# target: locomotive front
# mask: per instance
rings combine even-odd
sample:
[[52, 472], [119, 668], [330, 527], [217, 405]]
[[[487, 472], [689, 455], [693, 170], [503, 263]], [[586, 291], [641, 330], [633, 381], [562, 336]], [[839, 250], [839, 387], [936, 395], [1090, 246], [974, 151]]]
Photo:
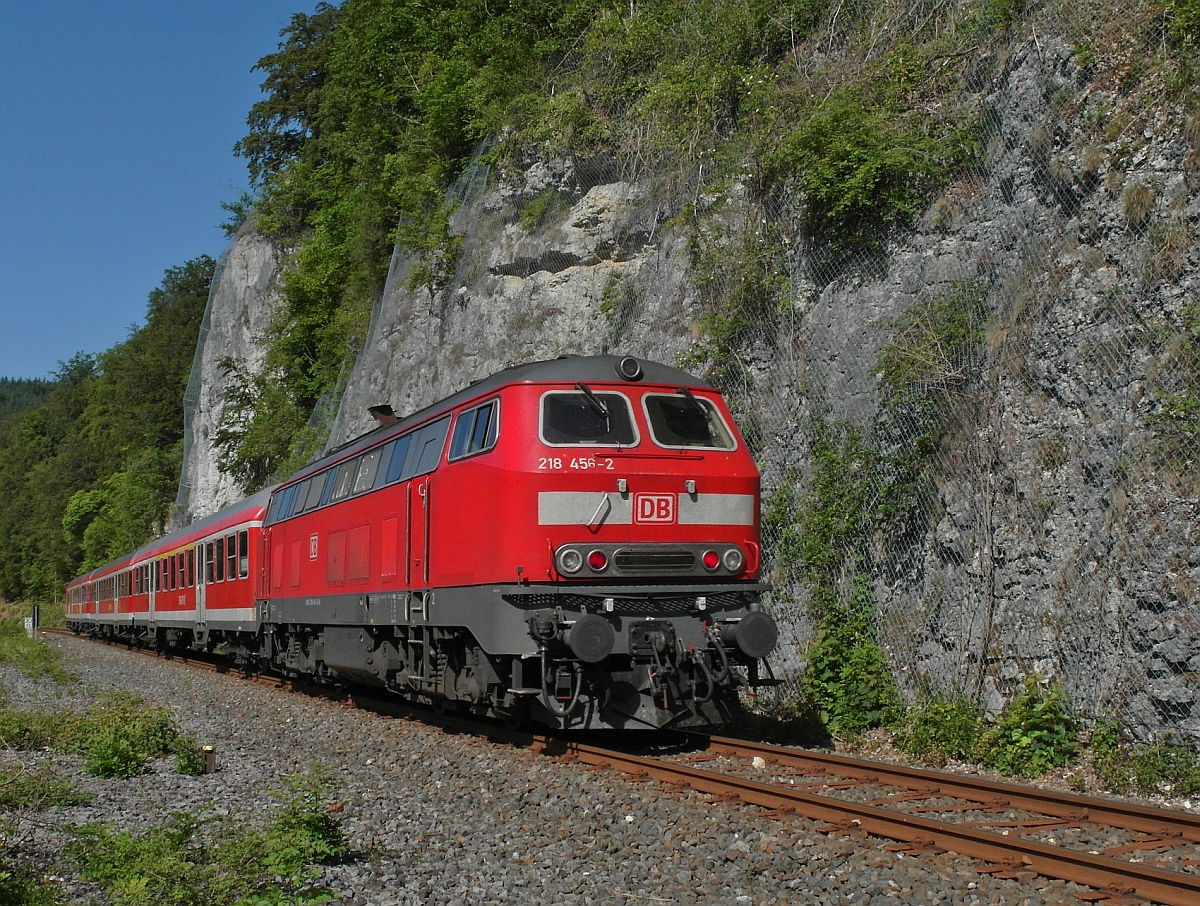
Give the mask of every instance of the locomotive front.
[[737, 688], [760, 682], [759, 663], [776, 646], [777, 626], [759, 607], [761, 551], [759, 537], [759, 473], [718, 391], [673, 368], [628, 358], [575, 359], [579, 379], [533, 383], [509, 388], [515, 416], [505, 429], [523, 435], [521, 467], [503, 496], [530, 528], [521, 539], [498, 545], [519, 561], [536, 567], [517, 567], [518, 583], [497, 589], [526, 624], [526, 652], [513, 662], [512, 708], [529, 707], [537, 720], [566, 728], [652, 728], [720, 725], [737, 715]]

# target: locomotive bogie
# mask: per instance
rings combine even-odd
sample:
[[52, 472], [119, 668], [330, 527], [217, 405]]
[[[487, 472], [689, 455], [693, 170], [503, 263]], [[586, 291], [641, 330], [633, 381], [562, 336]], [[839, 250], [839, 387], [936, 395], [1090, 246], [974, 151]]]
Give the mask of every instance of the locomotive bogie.
[[143, 644], [225, 650], [237, 661], [320, 682], [373, 684], [421, 701], [567, 728], [715, 726], [736, 715], [739, 691], [775, 643], [775, 623], [760, 609], [759, 474], [719, 393], [672, 368], [613, 357], [573, 358], [511, 368], [397, 424], [383, 425], [273, 488], [71, 583], [67, 618], [72, 628]]

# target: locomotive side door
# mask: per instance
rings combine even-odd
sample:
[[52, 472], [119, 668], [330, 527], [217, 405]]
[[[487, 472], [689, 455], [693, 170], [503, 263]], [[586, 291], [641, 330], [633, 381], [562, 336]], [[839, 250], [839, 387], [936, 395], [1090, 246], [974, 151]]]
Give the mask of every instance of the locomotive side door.
[[413, 480], [408, 487], [409, 498], [407, 510], [409, 518], [408, 533], [409, 562], [408, 577], [409, 588], [424, 588], [428, 586], [429, 570], [428, 555], [429, 551], [428, 534], [430, 507], [430, 476], [426, 475]]
[[268, 596], [269, 582], [268, 566], [269, 560], [269, 530], [264, 527], [259, 529], [259, 560], [257, 574], [256, 598], [264, 598]]
[[429, 556], [433, 477], [441, 458], [451, 418], [446, 416], [421, 428], [415, 435], [407, 456], [405, 470], [411, 477], [408, 487], [408, 511], [409, 515], [408, 534], [408, 584], [410, 588], [425, 588], [429, 586], [430, 571]]

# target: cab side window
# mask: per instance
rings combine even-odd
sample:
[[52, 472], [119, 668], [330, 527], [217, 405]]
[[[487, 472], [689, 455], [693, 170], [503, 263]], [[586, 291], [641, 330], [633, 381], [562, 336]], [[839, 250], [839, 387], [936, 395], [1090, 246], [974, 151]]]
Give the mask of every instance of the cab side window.
[[448, 460], [452, 461], [489, 450], [495, 445], [498, 432], [498, 400], [492, 400], [484, 404], [461, 413], [456, 420]]

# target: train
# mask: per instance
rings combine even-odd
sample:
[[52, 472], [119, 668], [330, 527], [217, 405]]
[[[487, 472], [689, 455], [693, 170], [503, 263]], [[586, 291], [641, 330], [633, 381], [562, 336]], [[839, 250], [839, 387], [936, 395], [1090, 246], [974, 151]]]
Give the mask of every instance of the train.
[[211, 651], [244, 668], [331, 686], [368, 685], [434, 707], [566, 730], [716, 728], [739, 719], [742, 694], [774, 681], [767, 658], [777, 644], [778, 626], [761, 604], [770, 587], [762, 578], [760, 473], [719, 391], [679, 369], [629, 356], [566, 356], [507, 368], [403, 419], [386, 406], [372, 407], [378, 425], [283, 481], [72, 580], [66, 587], [66, 624], [74, 632], [145, 647]]

